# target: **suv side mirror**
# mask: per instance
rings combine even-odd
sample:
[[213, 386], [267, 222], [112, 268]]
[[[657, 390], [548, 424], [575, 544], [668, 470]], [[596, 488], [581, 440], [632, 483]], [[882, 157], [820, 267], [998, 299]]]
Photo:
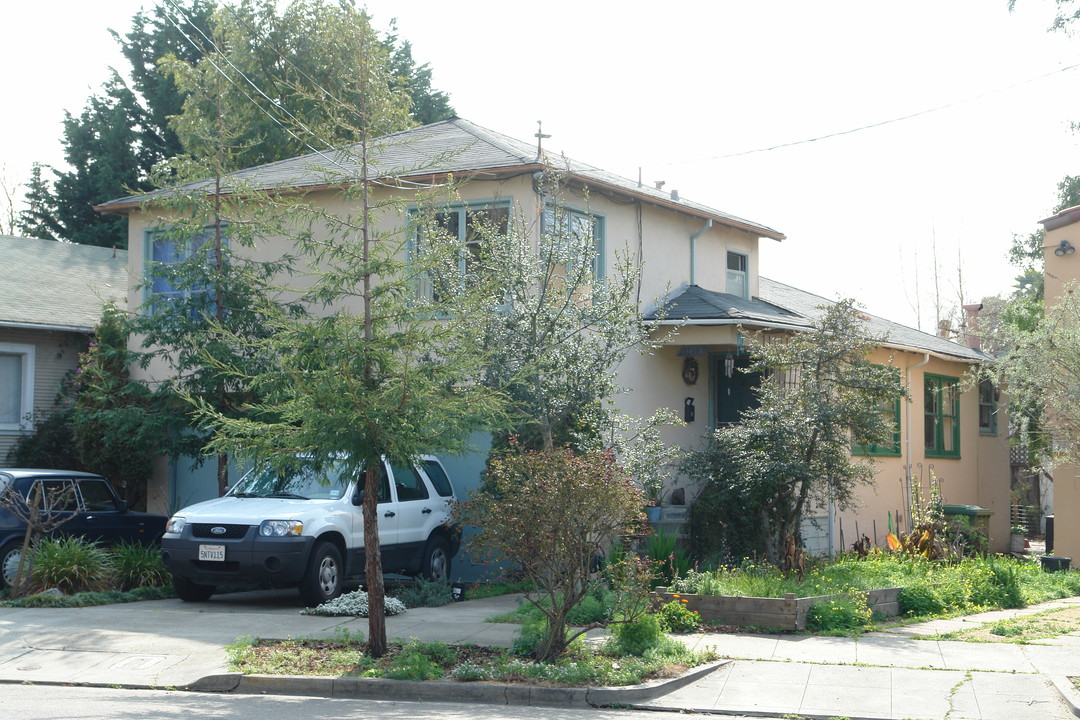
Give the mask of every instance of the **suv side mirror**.
[[365, 494], [365, 490], [358, 490], [353, 494], [352, 501], [352, 505], [357, 506], [362, 505]]
[[117, 499], [117, 508], [119, 513], [125, 513], [129, 510], [129, 505], [127, 501], [122, 499]]

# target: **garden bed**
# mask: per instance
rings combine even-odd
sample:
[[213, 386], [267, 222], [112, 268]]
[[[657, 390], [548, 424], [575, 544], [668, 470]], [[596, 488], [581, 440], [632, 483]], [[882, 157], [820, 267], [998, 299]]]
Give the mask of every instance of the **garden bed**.
[[[707, 595], [669, 592], [667, 588], [660, 586], [652, 594], [654, 601], [661, 605], [675, 600], [683, 603], [687, 609], [697, 612], [704, 623], [745, 626], [757, 626], [785, 630], [805, 630], [807, 626], [807, 615], [812, 605], [843, 597], [839, 595], [825, 595], [799, 598], [795, 593], [787, 593], [781, 598], [773, 598]], [[893, 617], [899, 614], [898, 598], [901, 587], [887, 588], [865, 591], [866, 601], [871, 611], [885, 617]]]

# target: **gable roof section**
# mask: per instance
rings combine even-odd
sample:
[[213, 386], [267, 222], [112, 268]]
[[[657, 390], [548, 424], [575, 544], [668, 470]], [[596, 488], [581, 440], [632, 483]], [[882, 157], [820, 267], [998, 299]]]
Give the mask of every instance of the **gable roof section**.
[[127, 287], [127, 251], [24, 237], [0, 236], [0, 267], [5, 268], [0, 278], [0, 297], [4, 298], [0, 310], [0, 327], [14, 327], [91, 332], [100, 319], [103, 305], [107, 300], [125, 302]]
[[[666, 315], [668, 324], [683, 321], [696, 325], [744, 325], [750, 327], [801, 330], [807, 329], [824, 314], [824, 308], [836, 303], [825, 298], [764, 277], [759, 277], [759, 297], [747, 300], [734, 295], [706, 290], [697, 286], [685, 287], [671, 298]], [[870, 335], [884, 338], [883, 347], [930, 354], [949, 359], [975, 363], [989, 360], [991, 356], [961, 344], [863, 312]], [[645, 320], [655, 319], [655, 313], [649, 313]]]
[[[451, 119], [385, 136], [372, 142], [370, 151], [369, 178], [404, 180], [437, 177], [452, 173], [478, 179], [536, 172], [549, 163], [594, 189], [604, 189], [716, 222], [763, 237], [781, 240], [786, 236], [772, 228], [663, 192], [590, 165], [566, 158], [537, 158], [537, 147], [459, 118]], [[347, 151], [328, 151], [315, 153], [238, 171], [228, 176], [234, 179], [234, 187], [242, 185], [257, 190], [280, 188], [312, 189], [356, 182], [361, 176], [361, 167], [357, 161], [358, 145]], [[111, 200], [96, 207], [99, 211], [124, 214], [138, 207], [140, 203], [174, 194], [173, 189]], [[211, 190], [211, 181], [200, 181], [179, 186], [188, 190]]]

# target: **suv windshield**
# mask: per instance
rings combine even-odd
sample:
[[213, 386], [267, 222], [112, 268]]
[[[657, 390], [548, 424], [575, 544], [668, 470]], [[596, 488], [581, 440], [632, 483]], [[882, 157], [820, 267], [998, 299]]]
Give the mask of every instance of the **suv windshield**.
[[228, 495], [236, 497], [273, 497], [278, 498], [331, 500], [341, 498], [349, 487], [349, 478], [342, 475], [344, 464], [334, 464], [322, 472], [317, 472], [309, 467], [301, 467], [286, 471], [278, 471], [268, 466], [252, 470], [237, 482]]

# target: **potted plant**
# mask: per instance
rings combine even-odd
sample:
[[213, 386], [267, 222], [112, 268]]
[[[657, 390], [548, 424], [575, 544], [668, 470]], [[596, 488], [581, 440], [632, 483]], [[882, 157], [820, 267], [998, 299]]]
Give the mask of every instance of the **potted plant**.
[[1013, 526], [1009, 529], [1011, 534], [1010, 541], [1010, 552], [1021, 552], [1024, 550], [1026, 541], [1026, 529], [1022, 526]]

